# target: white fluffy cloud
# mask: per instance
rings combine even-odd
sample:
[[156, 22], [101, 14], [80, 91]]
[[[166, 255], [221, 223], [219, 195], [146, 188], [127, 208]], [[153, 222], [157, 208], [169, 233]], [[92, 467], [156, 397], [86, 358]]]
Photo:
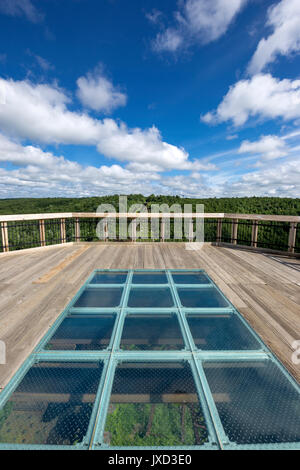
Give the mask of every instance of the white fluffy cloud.
[[27, 17], [27, 19], [35, 23], [39, 22], [43, 19], [43, 15], [36, 8], [33, 4], [31, 0], [0, 0], [0, 13], [6, 14], [10, 16], [21, 16], [23, 15]]
[[0, 163], [8, 162], [12, 165], [12, 169], [0, 168], [0, 197], [13, 197], [22, 196], [26, 197], [61, 196], [77, 196], [99, 195], [117, 193], [140, 193], [149, 194], [153, 193], [172, 194], [190, 194], [192, 190], [200, 191], [202, 184], [201, 174], [194, 173], [172, 177], [162, 178], [155, 167], [143, 165], [124, 168], [119, 165], [103, 165], [99, 167], [91, 166], [84, 166], [76, 162], [68, 160], [62, 156], [56, 156], [50, 152], [45, 152], [37, 146], [28, 145], [24, 146], [0, 134]]
[[232, 120], [235, 126], [243, 125], [251, 117], [257, 117], [265, 119], [270, 119], [281, 118], [284, 120], [291, 120], [300, 118], [300, 80], [277, 79], [268, 74], [258, 74], [248, 80], [242, 80], [231, 86], [227, 94], [223, 99], [216, 111], [210, 112], [201, 117], [202, 121], [209, 124], [213, 124]]
[[265, 195], [299, 197], [299, 189], [300, 171], [298, 155], [283, 161], [275, 159], [271, 168], [267, 161], [263, 163], [262, 167], [237, 178], [223, 171], [210, 175], [193, 171], [189, 173], [163, 177], [152, 168], [145, 165], [141, 168], [124, 168], [119, 165], [85, 166], [49, 152], [45, 152], [36, 146], [23, 146], [0, 134], [0, 162], [9, 162], [13, 168], [0, 168], [0, 197], [34, 197], [63, 196], [78, 197], [119, 193], [127, 194], [132, 193], [155, 194], [177, 194], [193, 197], [208, 197]]
[[25, 139], [30, 139], [34, 141], [46, 143], [81, 144], [96, 144], [99, 136], [99, 122], [91, 118], [85, 114], [68, 111], [67, 104], [71, 101], [65, 92], [57, 87], [44, 84], [34, 84], [28, 81], [17, 81], [0, 79], [0, 104], [0, 125], [3, 132]]
[[[151, 164], [160, 169], [197, 169], [204, 166], [197, 161], [191, 162], [185, 150], [163, 141], [159, 130], [155, 127], [143, 130], [139, 128], [130, 129], [123, 123], [118, 123], [112, 119], [97, 120], [92, 118], [87, 114], [67, 110], [71, 100], [64, 91], [53, 85], [36, 85], [27, 81], [17, 81], [0, 79], [0, 104], [0, 125], [3, 132], [8, 135], [22, 139], [29, 139], [34, 142], [52, 144], [69, 144], [92, 145], [97, 147], [98, 151], [106, 157], [129, 163]], [[213, 168], [208, 165], [207, 169]]]
[[134, 163], [136, 169], [138, 164], [142, 170], [142, 165], [150, 165], [158, 170], [161, 169], [178, 169], [187, 170], [204, 168], [208, 170], [215, 169], [214, 165], [208, 164], [204, 164], [198, 161], [190, 161], [188, 158], [188, 153], [183, 149], [162, 141], [162, 138], [158, 129], [154, 125], [151, 129], [142, 130], [139, 128], [129, 130], [124, 123], [118, 124], [113, 119], [105, 119], [103, 122], [99, 142], [97, 147], [100, 153], [104, 154], [107, 158], [115, 158], [120, 161]]
[[259, 43], [252, 59], [249, 65], [248, 70], [250, 74], [255, 74], [261, 72], [268, 64], [273, 63], [277, 56], [282, 55], [286, 56], [292, 53], [300, 51], [300, 4], [299, 0], [283, 0], [269, 9], [267, 17], [267, 26], [271, 27], [273, 31], [267, 38], [263, 38]]
[[278, 161], [276, 165], [275, 162], [272, 166], [268, 165], [257, 171], [250, 172], [244, 175], [236, 181], [228, 183], [224, 185], [224, 194], [234, 196], [259, 196], [290, 197], [295, 198], [300, 196], [300, 191], [299, 187], [300, 175], [299, 156], [296, 158], [290, 159], [287, 161]]
[[243, 141], [238, 151], [239, 154], [256, 154], [264, 160], [271, 160], [287, 156], [289, 150], [284, 140], [274, 135], [266, 135], [268, 136], [263, 136], [257, 141], [253, 142], [247, 141]]
[[192, 42], [197, 42], [205, 44], [216, 40], [224, 34], [236, 16], [248, 0], [232, 0], [228, 1], [220, 0], [186, 0], [183, 4], [181, 10], [175, 12], [175, 25], [166, 29], [162, 32], [158, 34], [154, 42], [154, 48], [159, 51], [169, 51], [173, 52], [177, 50], [182, 46], [186, 46]]
[[61, 195], [71, 195], [75, 196], [101, 194], [116, 192], [142, 192], [143, 188], [151, 187], [154, 182], [160, 179], [159, 174], [152, 172], [141, 172], [137, 173], [117, 165], [96, 167], [92, 166], [84, 166], [76, 162], [68, 160], [61, 156], [56, 156], [49, 152], [45, 152], [35, 146], [23, 146], [0, 134], [0, 162], [8, 162], [17, 168], [10, 169], [0, 168], [0, 196], [4, 197], [9, 193], [11, 197], [18, 195], [30, 196]]
[[96, 111], [102, 111], [108, 113], [121, 106], [125, 106], [127, 102], [127, 95], [119, 91], [108, 78], [106, 78], [100, 68], [93, 73], [89, 73], [86, 77], [80, 77], [77, 81], [78, 88], [77, 95], [83, 105], [86, 107]]

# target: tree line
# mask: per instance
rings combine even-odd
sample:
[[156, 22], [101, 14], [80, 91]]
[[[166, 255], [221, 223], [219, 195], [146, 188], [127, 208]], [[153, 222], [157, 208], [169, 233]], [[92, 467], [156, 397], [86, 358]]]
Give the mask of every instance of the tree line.
[[[179, 196], [173, 196], [155, 195], [145, 196], [141, 194], [133, 194], [128, 196], [128, 206], [139, 203], [143, 204], [150, 210], [151, 204], [166, 204], [170, 206], [174, 204], [179, 204], [183, 207], [186, 204], [192, 204], [194, 212], [197, 204], [204, 204], [205, 212], [217, 212], [259, 214], [286, 215], [300, 215], [300, 198], [257, 197], [209, 198], [183, 198]], [[22, 214], [72, 212], [95, 212], [100, 204], [112, 204], [118, 212], [119, 198], [118, 194], [106, 196], [79, 198], [32, 198], [0, 199], [0, 215]]]

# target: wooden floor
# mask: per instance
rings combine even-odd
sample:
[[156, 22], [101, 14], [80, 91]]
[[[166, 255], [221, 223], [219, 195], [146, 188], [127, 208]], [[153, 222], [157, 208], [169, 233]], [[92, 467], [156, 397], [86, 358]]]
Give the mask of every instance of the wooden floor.
[[0, 388], [3, 388], [90, 274], [96, 268], [204, 268], [219, 287], [300, 383], [300, 365], [292, 364], [292, 343], [300, 338], [300, 260], [280, 256], [206, 245], [199, 251], [188, 251], [184, 243], [146, 244], [129, 245], [115, 243], [111, 244], [70, 245], [6, 255], [0, 257], [0, 340], [5, 341], [7, 349], [7, 365], [0, 365]]

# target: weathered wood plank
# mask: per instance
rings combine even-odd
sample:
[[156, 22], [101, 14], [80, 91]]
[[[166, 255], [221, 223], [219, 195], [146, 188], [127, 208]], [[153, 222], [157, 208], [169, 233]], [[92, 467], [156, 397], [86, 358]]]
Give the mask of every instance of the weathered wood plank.
[[86, 246], [82, 246], [84, 247], [81, 247], [63, 261], [56, 266], [55, 266], [48, 272], [45, 275], [41, 277], [36, 281], [34, 281], [34, 283], [39, 284], [43, 284], [47, 282], [53, 277], [56, 275], [70, 263], [80, 256], [83, 252], [90, 248]]

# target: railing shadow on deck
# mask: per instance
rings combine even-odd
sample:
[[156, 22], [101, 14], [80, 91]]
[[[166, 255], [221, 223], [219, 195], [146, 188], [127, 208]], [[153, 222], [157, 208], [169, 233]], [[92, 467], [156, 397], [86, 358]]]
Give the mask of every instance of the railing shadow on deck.
[[263, 254], [266, 256], [274, 261], [275, 261], [285, 266], [300, 272], [300, 259], [299, 262], [293, 262], [289, 261], [286, 257], [281, 257], [279, 258], [276, 256], [268, 254]]

